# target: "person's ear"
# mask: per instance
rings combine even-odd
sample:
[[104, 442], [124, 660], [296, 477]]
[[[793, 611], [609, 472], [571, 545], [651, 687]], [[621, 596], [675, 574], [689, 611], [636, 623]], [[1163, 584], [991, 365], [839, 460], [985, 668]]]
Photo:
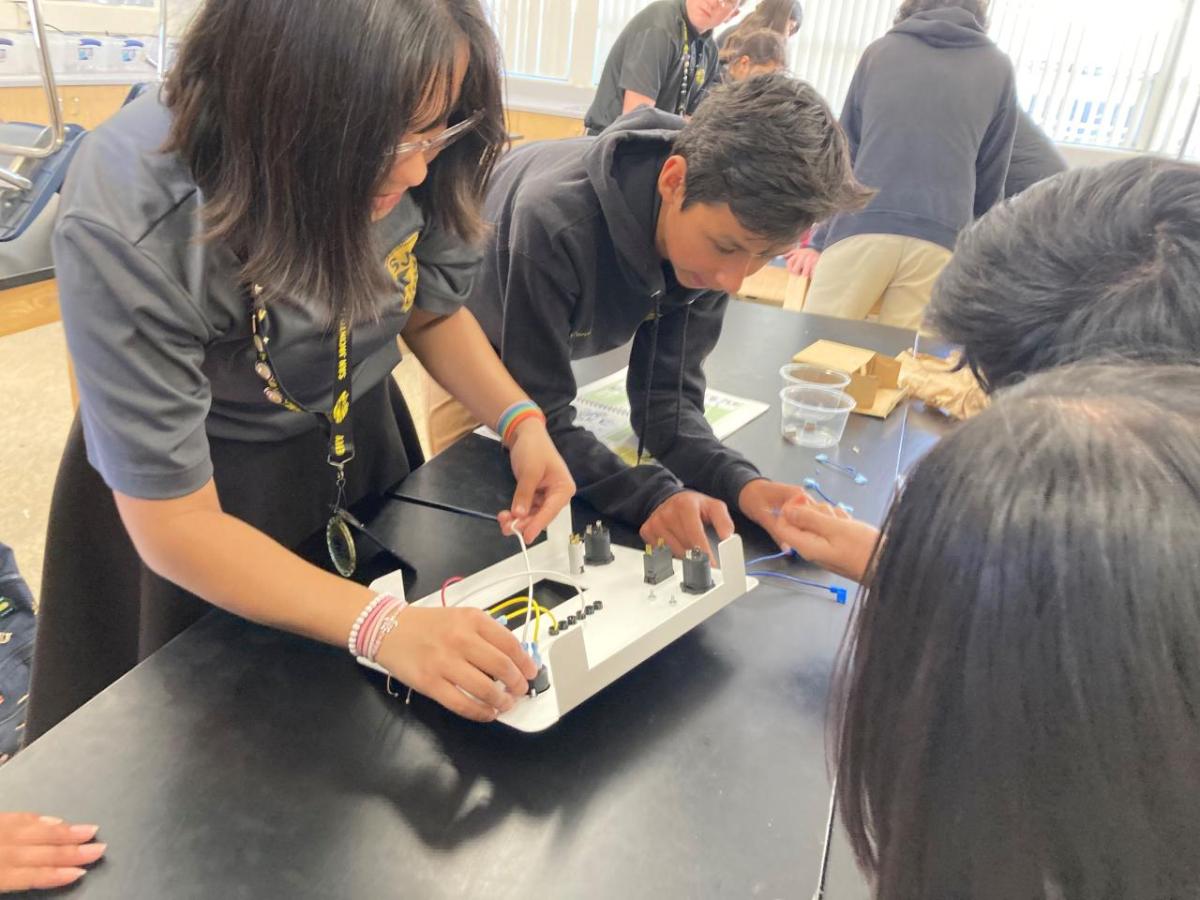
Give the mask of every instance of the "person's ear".
[[747, 56], [742, 56], [735, 61], [730, 67], [730, 74], [735, 81], [739, 81], [744, 80], [747, 76], [750, 65], [750, 58]]
[[663, 164], [658, 179], [658, 189], [664, 205], [675, 206], [681, 206], [685, 195], [686, 187], [687, 160], [682, 156], [676, 154], [670, 156]]

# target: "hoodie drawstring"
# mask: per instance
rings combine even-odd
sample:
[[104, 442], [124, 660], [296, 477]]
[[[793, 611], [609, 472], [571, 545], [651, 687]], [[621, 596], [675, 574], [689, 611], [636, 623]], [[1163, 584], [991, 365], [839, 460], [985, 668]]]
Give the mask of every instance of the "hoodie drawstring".
[[[655, 294], [654, 323], [651, 339], [651, 349], [644, 398], [642, 421], [637, 450], [636, 465], [640, 465], [642, 461], [646, 434], [648, 430], [652, 380], [656, 357], [661, 314], [659, 298], [662, 294]], [[691, 302], [685, 306], [681, 337], [681, 348], [677, 376], [677, 388], [675, 402], [675, 411], [674, 434], [678, 434], [680, 429], [682, 406], [681, 402], [685, 364], [686, 339], [691, 310]]]
[[653, 373], [655, 364], [661, 317], [660, 308], [661, 291], [653, 294], [654, 304], [654, 321], [651, 339], [651, 346], [649, 363], [646, 375], [646, 386], [644, 394], [644, 400], [642, 420], [642, 426], [640, 430], [635, 465], [641, 466], [648, 423]]

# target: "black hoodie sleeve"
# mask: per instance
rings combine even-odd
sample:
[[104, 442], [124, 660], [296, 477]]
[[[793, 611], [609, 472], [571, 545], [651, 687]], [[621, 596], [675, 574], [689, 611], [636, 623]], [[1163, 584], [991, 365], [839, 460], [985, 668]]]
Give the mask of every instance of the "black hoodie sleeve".
[[639, 527], [664, 499], [683, 490], [683, 485], [667, 470], [653, 464], [631, 468], [588, 430], [575, 424], [576, 412], [572, 404], [577, 392], [570, 355], [572, 292], [549, 275], [541, 264], [514, 248], [508, 252], [503, 293], [505, 301], [500, 353], [508, 370], [546, 414], [549, 433], [577, 483], [577, 494], [604, 515]]
[[641, 325], [634, 339], [627, 383], [635, 432], [644, 438], [647, 451], [690, 487], [722, 500], [732, 509], [737, 509], [738, 496], [747, 482], [763, 476], [749, 461], [717, 440], [704, 414], [705, 376], [702, 365], [718, 341], [729, 296], [721, 291], [702, 294], [688, 306], [666, 311], [659, 320], [657, 338], [653, 321]]

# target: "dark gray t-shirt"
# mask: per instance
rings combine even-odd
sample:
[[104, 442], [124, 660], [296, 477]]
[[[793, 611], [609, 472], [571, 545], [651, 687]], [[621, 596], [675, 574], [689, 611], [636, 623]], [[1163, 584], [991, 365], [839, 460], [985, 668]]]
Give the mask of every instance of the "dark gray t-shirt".
[[[270, 404], [256, 375], [247, 296], [239, 285], [236, 259], [228, 246], [201, 242], [200, 192], [180, 158], [160, 152], [169, 130], [169, 112], [150, 94], [132, 103], [83, 140], [64, 187], [53, 247], [63, 321], [78, 381], [88, 457], [110, 488], [147, 500], [182, 496], [201, 488], [212, 475], [207, 436], [249, 441], [277, 441], [317, 427], [316, 417]], [[420, 206], [408, 195], [374, 229], [381, 261], [397, 285], [379, 321], [352, 327], [353, 393], [358, 396], [387, 377], [400, 358], [396, 339], [414, 305], [435, 315], [455, 312], [469, 293], [480, 253], [428, 224]], [[275, 304], [271, 312], [271, 359], [281, 384], [306, 408], [330, 409], [335, 351], [332, 329], [299, 304]]]
[[[590, 131], [599, 132], [622, 114], [625, 90], [630, 90], [655, 99], [655, 107], [673, 113], [692, 114], [710, 85], [717, 77], [717, 49], [710, 32], [699, 35], [687, 20], [684, 0], [659, 0], [645, 8], [632, 18], [619, 35], [606, 60], [594, 99], [585, 118], [585, 124]], [[689, 75], [686, 96], [682, 92], [685, 69]]]

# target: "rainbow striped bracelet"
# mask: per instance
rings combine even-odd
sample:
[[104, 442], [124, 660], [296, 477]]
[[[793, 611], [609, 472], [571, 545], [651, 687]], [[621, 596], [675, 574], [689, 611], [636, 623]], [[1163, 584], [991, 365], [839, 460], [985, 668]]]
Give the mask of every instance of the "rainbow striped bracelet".
[[544, 422], [546, 421], [545, 415], [537, 404], [529, 400], [524, 400], [513, 404], [500, 417], [496, 431], [500, 435], [502, 443], [507, 447], [511, 445], [511, 438], [519, 424], [531, 418], [537, 418]]

